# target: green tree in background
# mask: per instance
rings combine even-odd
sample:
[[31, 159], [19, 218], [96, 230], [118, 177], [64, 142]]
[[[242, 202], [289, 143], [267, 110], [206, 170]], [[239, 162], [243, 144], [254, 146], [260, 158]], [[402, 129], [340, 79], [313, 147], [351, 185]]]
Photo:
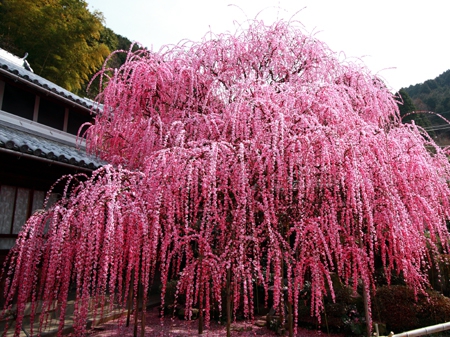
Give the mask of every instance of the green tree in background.
[[[110, 56], [106, 64], [102, 63], [96, 70], [95, 73], [101, 71], [103, 67], [106, 69], [111, 69], [108, 71], [112, 76], [112, 70], [118, 68], [125, 63], [127, 57], [127, 53], [132, 45], [132, 42], [127, 38], [117, 34], [109, 28], [105, 28], [101, 33], [100, 42], [105, 44], [112, 51], [125, 51], [123, 52], [117, 52], [111, 55]], [[107, 84], [105, 81], [106, 77], [103, 75], [103, 81], [100, 88], [100, 76], [97, 76], [91, 81], [84, 83], [81, 90], [83, 92], [91, 99], [95, 99], [99, 92], [105, 88]], [[142, 47], [136, 44], [132, 48], [132, 52]]]
[[114, 42], [109, 40], [102, 23], [103, 17], [100, 12], [91, 13], [88, 9], [86, 1], [80, 0], [0, 0], [0, 47], [20, 56], [29, 53], [28, 60], [36, 73], [61, 86], [73, 92], [77, 93], [90, 78], [99, 68], [110, 51], [108, 44], [113, 46]]
[[400, 89], [399, 94], [401, 97], [402, 102], [399, 102], [398, 106], [400, 111], [400, 114], [402, 117], [411, 112], [416, 111], [416, 108], [412, 100], [408, 94], [404, 89]]
[[[404, 89], [400, 89], [399, 94], [401, 98], [401, 101], [399, 101], [398, 105], [400, 113], [403, 123], [411, 123], [412, 119], [418, 125], [426, 129], [432, 126], [427, 116], [423, 113], [417, 112], [419, 113], [413, 113], [417, 110], [413, 101], [409, 95]], [[430, 137], [435, 135], [430, 133], [429, 131]]]

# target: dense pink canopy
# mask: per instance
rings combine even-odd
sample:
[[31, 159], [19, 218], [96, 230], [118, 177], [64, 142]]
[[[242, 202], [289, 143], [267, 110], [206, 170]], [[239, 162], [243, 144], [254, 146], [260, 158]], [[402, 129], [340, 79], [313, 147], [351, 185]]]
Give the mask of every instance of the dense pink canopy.
[[275, 307], [286, 301], [294, 305], [294, 314], [305, 281], [311, 281], [312, 314], [319, 315], [323, 307], [323, 298], [333, 287], [330, 276], [333, 272], [356, 288], [359, 279], [370, 288], [374, 286], [375, 257], [379, 257], [389, 280], [392, 273], [401, 273], [407, 283], [420, 292], [427, 284], [427, 271], [442, 246], [446, 249], [448, 237], [450, 165], [444, 152], [415, 126], [402, 124], [399, 118], [396, 99], [379, 79], [361, 65], [342, 60], [322, 43], [290, 23], [280, 22], [270, 26], [254, 21], [249, 28], [236, 33], [209, 37], [201, 42], [167, 48], [158, 53], [142, 51], [129, 55], [127, 61], [108, 81], [108, 85], [99, 98], [105, 107], [87, 133], [88, 150], [111, 163], [71, 189], [70, 195], [44, 213], [37, 214], [28, 221], [11, 258], [15, 265], [6, 291], [11, 301], [16, 293], [21, 308], [36, 288], [38, 263], [43, 267], [39, 290], [48, 304], [56, 298], [64, 306], [70, 279], [76, 280], [78, 304], [78, 332], [83, 331], [86, 310], [83, 305], [90, 296], [115, 290], [119, 301], [125, 305], [132, 273], [136, 290], [139, 278], [147, 291], [156, 267], [160, 268], [163, 291], [169, 278], [178, 279], [178, 292], [186, 294], [188, 309], [199, 305], [205, 307], [207, 320], [213, 304], [222, 307], [222, 293], [230, 269], [235, 311], [241, 308], [248, 317], [252, 317], [254, 289], [258, 283], [268, 291], [271, 286]]

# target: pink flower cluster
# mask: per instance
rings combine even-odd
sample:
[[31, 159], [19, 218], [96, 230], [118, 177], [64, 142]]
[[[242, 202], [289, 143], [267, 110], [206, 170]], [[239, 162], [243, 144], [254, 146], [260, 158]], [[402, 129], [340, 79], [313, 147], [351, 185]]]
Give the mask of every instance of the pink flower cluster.
[[193, 307], [204, 308], [207, 324], [213, 307], [223, 310], [223, 293], [227, 287], [227, 272], [231, 274], [230, 286], [235, 310], [242, 310], [248, 319], [253, 316], [255, 287], [261, 284], [277, 309], [290, 302], [296, 319], [300, 293], [306, 281], [311, 282], [311, 313], [320, 317], [324, 296], [329, 292], [333, 295], [332, 272], [356, 289], [359, 279], [370, 289], [374, 284], [375, 257], [381, 259], [388, 281], [393, 273], [401, 273], [409, 285], [420, 292], [427, 284], [427, 270], [442, 247], [446, 250], [449, 237], [445, 222], [450, 218], [450, 167], [445, 153], [416, 126], [401, 124], [396, 99], [381, 81], [360, 65], [341, 61], [327, 46], [290, 23], [280, 22], [270, 26], [254, 21], [248, 29], [236, 33], [213, 36], [198, 43], [176, 46], [157, 53], [142, 51], [129, 54], [126, 64], [108, 80], [108, 85], [99, 98], [105, 107], [87, 133], [88, 149], [111, 163], [85, 179], [69, 178], [67, 196], [46, 212], [34, 215], [27, 223], [10, 257], [11, 266], [6, 291], [9, 306], [17, 296], [18, 310], [17, 329], [20, 329], [25, 302], [43, 299], [46, 309], [56, 301], [62, 307], [66, 306], [69, 283], [74, 282], [77, 288], [75, 319], [78, 334], [83, 334], [90, 299], [110, 295], [124, 308], [131, 288], [136, 299], [138, 284], [143, 283], [145, 299], [156, 271], [160, 272], [164, 299], [165, 285], [171, 279], [178, 279], [177, 293], [186, 295], [187, 316]]

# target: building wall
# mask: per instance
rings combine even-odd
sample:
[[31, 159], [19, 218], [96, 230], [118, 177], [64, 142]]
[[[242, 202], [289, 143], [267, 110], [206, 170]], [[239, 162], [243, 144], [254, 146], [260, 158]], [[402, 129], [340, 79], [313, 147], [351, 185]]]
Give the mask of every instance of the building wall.
[[[0, 146], [0, 264], [14, 244], [20, 229], [31, 214], [38, 209], [42, 209], [47, 192], [58, 179], [67, 174], [88, 173], [92, 170], [32, 154], [28, 154], [11, 146]], [[81, 125], [93, 120], [89, 110], [60, 97], [56, 94], [50, 94], [44, 90], [42, 91], [34, 85], [30, 85], [27, 81], [18, 81], [0, 74], [0, 125], [20, 129], [21, 133], [25, 132], [58, 141], [61, 146], [76, 146], [76, 136]], [[53, 193], [49, 195], [50, 204], [59, 198], [63, 187], [57, 185]]]

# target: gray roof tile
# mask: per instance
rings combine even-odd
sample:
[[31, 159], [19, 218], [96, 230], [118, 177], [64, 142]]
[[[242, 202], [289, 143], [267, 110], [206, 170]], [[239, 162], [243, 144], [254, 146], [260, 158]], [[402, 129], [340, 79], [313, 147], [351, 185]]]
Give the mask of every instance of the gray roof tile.
[[98, 159], [89, 155], [84, 151], [74, 146], [70, 146], [66, 144], [58, 143], [57, 141], [49, 139], [10, 127], [0, 124], [0, 148], [4, 148], [15, 151], [51, 160], [58, 162], [70, 164], [75, 166], [93, 169], [97, 168], [105, 164], [105, 163]]
[[52, 92], [58, 96], [60, 96], [82, 106], [85, 108], [90, 109], [94, 108], [96, 109], [100, 108], [101, 110], [101, 105], [98, 104], [91, 100], [86, 98], [82, 98], [59, 86], [28, 70], [2, 57], [0, 57], [0, 69], [10, 73], [21, 78], [25, 82], [29, 82], [38, 86], [44, 89]]

